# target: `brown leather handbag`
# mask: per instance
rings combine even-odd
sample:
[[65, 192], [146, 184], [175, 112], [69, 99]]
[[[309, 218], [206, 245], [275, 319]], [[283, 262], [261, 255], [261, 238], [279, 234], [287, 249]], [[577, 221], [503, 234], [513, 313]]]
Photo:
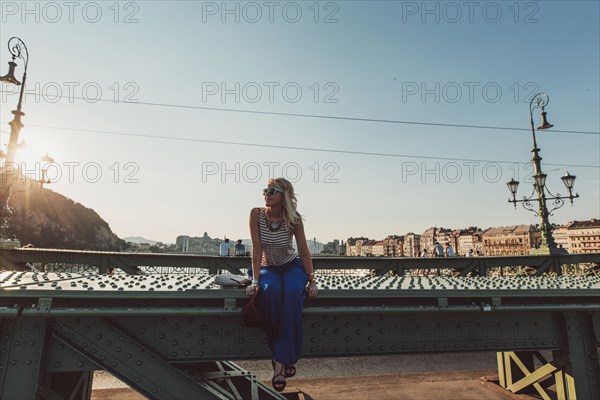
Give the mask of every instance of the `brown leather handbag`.
[[258, 306], [258, 299], [260, 291], [255, 292], [248, 302], [244, 306], [241, 311], [243, 323], [246, 327], [261, 327], [264, 323], [264, 319], [262, 314]]

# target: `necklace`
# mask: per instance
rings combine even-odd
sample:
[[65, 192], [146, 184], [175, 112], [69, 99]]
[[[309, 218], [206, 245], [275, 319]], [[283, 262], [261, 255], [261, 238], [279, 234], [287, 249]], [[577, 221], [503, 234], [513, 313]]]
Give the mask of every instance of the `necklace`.
[[277, 229], [281, 226], [282, 222], [282, 220], [273, 221], [271, 216], [267, 213], [265, 213], [266, 216], [270, 227], [272, 228], [270, 229]]

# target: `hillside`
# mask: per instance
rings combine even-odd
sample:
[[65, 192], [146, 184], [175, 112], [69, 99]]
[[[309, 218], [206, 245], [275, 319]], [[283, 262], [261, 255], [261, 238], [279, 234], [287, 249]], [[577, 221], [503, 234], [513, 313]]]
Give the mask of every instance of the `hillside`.
[[15, 210], [9, 222], [9, 235], [16, 235], [22, 245], [31, 244], [35, 247], [95, 250], [122, 250], [127, 247], [126, 242], [120, 239], [113, 233], [108, 224], [93, 210], [49, 189], [41, 188], [39, 184], [30, 181], [22, 182], [18, 179], [13, 186], [13, 194], [10, 200], [10, 206]]
[[156, 245], [158, 242], [138, 236], [135, 236], [131, 237], [127, 237], [123, 238], [124, 241], [133, 243], [138, 244], [146, 243], [147, 244], [152, 245]]

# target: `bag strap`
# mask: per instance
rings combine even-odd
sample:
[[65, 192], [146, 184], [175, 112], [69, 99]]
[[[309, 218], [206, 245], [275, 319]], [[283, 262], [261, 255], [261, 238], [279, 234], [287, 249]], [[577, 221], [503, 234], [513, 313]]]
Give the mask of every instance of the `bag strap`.
[[[259, 207], [257, 207], [258, 211], [257, 226], [258, 234], [259, 244], [261, 244], [261, 234], [260, 223], [261, 213], [264, 213], [263, 209]], [[260, 255], [261, 259], [261, 264], [262, 262], [262, 254]], [[261, 247], [262, 249], [262, 246]], [[261, 251], [262, 253], [262, 250]], [[254, 255], [253, 256], [254, 258]]]
[[257, 207], [258, 211], [257, 225], [258, 231], [259, 241], [260, 243], [261, 237], [260, 223], [261, 213], [264, 214], [263, 208]]

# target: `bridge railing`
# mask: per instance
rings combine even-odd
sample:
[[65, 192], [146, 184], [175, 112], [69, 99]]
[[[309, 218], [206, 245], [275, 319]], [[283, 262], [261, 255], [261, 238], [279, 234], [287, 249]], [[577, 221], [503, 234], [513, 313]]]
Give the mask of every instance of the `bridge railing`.
[[[377, 275], [394, 274], [402, 276], [422, 276], [437, 275], [468, 276], [475, 275], [482, 276], [527, 275], [539, 276], [545, 274], [568, 275], [581, 275], [598, 274], [600, 270], [600, 253], [586, 253], [582, 254], [502, 256], [484, 257], [417, 258], [395, 257], [325, 257], [321, 256], [313, 257], [314, 267], [320, 275]], [[131, 253], [53, 249], [16, 248], [3, 250], [0, 255], [0, 267], [5, 270], [30, 270], [42, 272], [114, 273], [139, 274], [212, 274], [223, 272], [238, 274], [245, 274], [251, 263], [250, 257], [223, 257], [192, 254], [158, 253]]]

